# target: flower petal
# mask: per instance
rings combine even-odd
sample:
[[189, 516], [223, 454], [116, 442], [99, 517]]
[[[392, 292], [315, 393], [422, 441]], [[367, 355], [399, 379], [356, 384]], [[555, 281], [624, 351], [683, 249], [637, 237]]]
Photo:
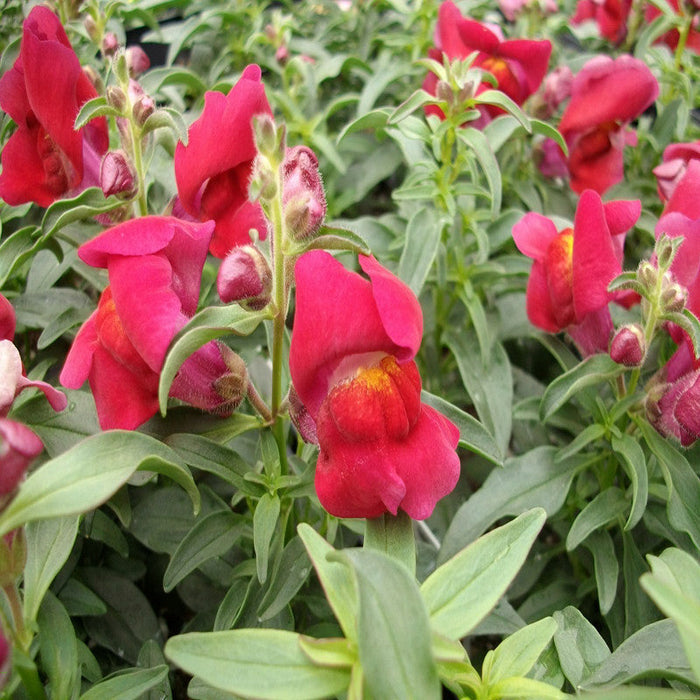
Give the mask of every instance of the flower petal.
[[521, 253], [535, 260], [542, 260], [545, 256], [548, 247], [558, 233], [555, 225], [550, 219], [537, 213], [532, 212], [526, 214], [513, 226], [512, 233], [514, 241]]

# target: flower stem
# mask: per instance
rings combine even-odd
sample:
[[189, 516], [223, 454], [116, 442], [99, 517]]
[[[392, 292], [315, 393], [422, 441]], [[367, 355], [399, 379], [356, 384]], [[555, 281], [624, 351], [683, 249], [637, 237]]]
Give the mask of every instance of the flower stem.
[[138, 198], [137, 198], [140, 216], [147, 216], [148, 210], [145, 175], [143, 163], [141, 130], [134, 123], [131, 117], [129, 121], [132, 146], [133, 161], [138, 183]]
[[688, 14], [683, 25], [679, 31], [679, 37], [674, 56], [674, 71], [679, 73], [681, 66], [682, 58], [690, 31], [692, 23], [693, 17], [691, 13]]
[[412, 519], [405, 513], [401, 511], [395, 516], [387, 513], [377, 518], [366, 520], [364, 548], [382, 552], [404, 565], [413, 576], [415, 576], [416, 564], [416, 556], [415, 539]]

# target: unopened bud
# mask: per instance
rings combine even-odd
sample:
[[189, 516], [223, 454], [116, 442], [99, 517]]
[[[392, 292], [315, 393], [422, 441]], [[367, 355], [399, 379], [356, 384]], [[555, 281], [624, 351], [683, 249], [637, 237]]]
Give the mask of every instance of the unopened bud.
[[116, 195], [123, 199], [127, 199], [133, 196], [135, 189], [135, 173], [124, 151], [119, 150], [106, 153], [101, 162], [100, 175], [100, 185], [106, 198], [112, 195]]
[[112, 62], [113, 70], [118, 80], [121, 85], [127, 84], [129, 79], [128, 70], [125, 53], [124, 49], [118, 49], [115, 54]]
[[672, 262], [674, 255], [674, 247], [671, 239], [666, 236], [662, 236], [657, 243], [655, 252], [657, 257], [658, 267], [663, 270], [667, 270]]
[[143, 126], [148, 118], [155, 112], [156, 104], [152, 97], [148, 95], [143, 95], [134, 104], [132, 112], [135, 123], [139, 126]]
[[81, 67], [83, 73], [88, 79], [95, 88], [99, 95], [104, 93], [104, 85], [101, 77], [93, 67], [88, 65], [86, 65]]
[[627, 324], [618, 329], [611, 342], [610, 349], [610, 355], [613, 360], [619, 364], [629, 367], [638, 367], [642, 365], [646, 354], [646, 345], [643, 328], [637, 323], [633, 324]]
[[652, 290], [655, 286], [658, 278], [658, 269], [653, 264], [645, 260], [639, 264], [637, 271], [637, 278], [642, 285], [648, 290]]
[[283, 66], [288, 62], [290, 54], [287, 46], [283, 44], [277, 50], [275, 54], [275, 58], [278, 63]]
[[272, 281], [272, 275], [269, 264], [263, 254], [254, 245], [247, 245], [233, 249], [222, 261], [217, 278], [217, 290], [223, 303], [236, 302], [251, 310], [259, 310], [267, 306], [270, 300]]
[[88, 35], [93, 42], [97, 42], [99, 39], [99, 30], [97, 24], [92, 16], [88, 15], [83, 19], [83, 25]]
[[13, 492], [22, 480], [26, 471], [30, 464], [43, 450], [43, 444], [36, 434], [24, 425], [10, 419], [0, 418], [0, 496], [4, 496]]
[[469, 80], [464, 83], [459, 92], [458, 97], [460, 103], [464, 103], [465, 101], [470, 100], [474, 97], [476, 87], [474, 81]]
[[262, 154], [269, 157], [273, 157], [276, 153], [277, 147], [277, 128], [271, 116], [265, 113], [258, 114], [253, 117], [253, 130], [256, 149]]
[[150, 59], [143, 49], [139, 46], [131, 46], [126, 49], [125, 52], [126, 63], [130, 78], [137, 78], [150, 67]]
[[230, 371], [216, 379], [214, 383], [214, 387], [217, 393], [226, 401], [227, 409], [231, 411], [238, 407], [247, 393], [248, 385], [248, 372], [244, 361], [240, 356], [225, 345], [221, 344], [219, 346], [223, 360], [229, 370]]
[[267, 158], [259, 154], [255, 157], [248, 193], [250, 201], [255, 201], [259, 200], [268, 201], [274, 198], [277, 193], [277, 185], [275, 173], [272, 168]]
[[443, 80], [438, 80], [435, 93], [437, 98], [442, 101], [447, 103], [450, 107], [454, 102], [454, 94], [451, 87], [449, 83]]
[[119, 47], [119, 41], [116, 35], [112, 32], [107, 32], [102, 39], [101, 46], [101, 50], [104, 55], [110, 57], [114, 55], [117, 51]]
[[318, 167], [318, 159], [312, 150], [305, 146], [297, 146], [288, 150], [283, 165], [283, 200], [285, 221], [290, 237], [299, 241], [315, 236], [324, 220], [327, 208], [324, 189]]
[[115, 85], [110, 85], [106, 91], [106, 97], [108, 104], [116, 109], [123, 114], [126, 108], [127, 102], [126, 96], [121, 88]]
[[[26, 537], [23, 528], [13, 530], [0, 538], [0, 583], [3, 587], [14, 584], [21, 576], [26, 565], [27, 553]], [[0, 688], [3, 686], [0, 681]], [[0, 666], [2, 661], [0, 657]]]
[[660, 298], [661, 307], [664, 312], [682, 312], [686, 305], [688, 297], [688, 290], [683, 286], [677, 283], [673, 283], [663, 287]]

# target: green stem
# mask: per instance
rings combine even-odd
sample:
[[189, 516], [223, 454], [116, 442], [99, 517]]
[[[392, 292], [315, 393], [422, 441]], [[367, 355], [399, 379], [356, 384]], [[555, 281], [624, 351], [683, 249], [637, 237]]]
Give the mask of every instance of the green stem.
[[142, 147], [141, 130], [134, 123], [132, 118], [129, 119], [132, 147], [132, 152], [134, 167], [136, 172], [138, 184], [138, 198], [137, 198], [140, 216], [144, 216], [148, 215], [148, 211], [146, 187], [145, 175], [143, 163]]
[[31, 643], [32, 636], [25, 626], [24, 621], [24, 615], [18, 589], [16, 583], [10, 583], [3, 586], [3, 591], [5, 595], [12, 614], [12, 629], [16, 643], [23, 651], [27, 652]]
[[405, 512], [399, 511], [396, 517], [388, 513], [376, 518], [366, 520], [364, 548], [382, 552], [404, 565], [413, 576], [415, 576], [416, 562], [415, 538], [412, 519]]
[[674, 57], [674, 71], [680, 72], [682, 55], [683, 55], [687, 41], [691, 27], [693, 18], [692, 14], [689, 13], [682, 27], [679, 31], [679, 38]]

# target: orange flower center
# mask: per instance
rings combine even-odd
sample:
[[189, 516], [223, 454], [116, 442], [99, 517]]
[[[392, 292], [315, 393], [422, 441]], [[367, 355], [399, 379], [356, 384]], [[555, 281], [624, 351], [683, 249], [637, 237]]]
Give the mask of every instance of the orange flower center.
[[560, 327], [564, 328], [575, 322], [575, 316], [573, 300], [573, 229], [567, 228], [560, 232], [551, 242], [546, 253], [545, 262], [547, 282], [555, 318]]

